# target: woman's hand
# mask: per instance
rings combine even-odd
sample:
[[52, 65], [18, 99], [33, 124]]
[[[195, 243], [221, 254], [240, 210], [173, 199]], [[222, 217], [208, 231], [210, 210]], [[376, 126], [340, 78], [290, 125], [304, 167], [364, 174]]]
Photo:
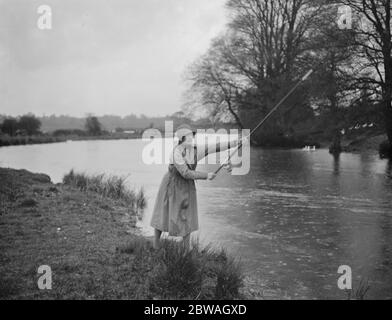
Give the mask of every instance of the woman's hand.
[[246, 137], [242, 137], [241, 139], [237, 139], [230, 143], [231, 144], [231, 148], [236, 147], [241, 143], [243, 145], [244, 145], [248, 144], [250, 140], [248, 136], [244, 136]]
[[211, 180], [212, 180], [216, 177], [216, 173], [212, 172], [209, 172], [208, 174], [208, 178], [206, 179]]
[[238, 143], [242, 143], [242, 145], [244, 145], [248, 144], [250, 140], [248, 136], [244, 136], [246, 137], [242, 137], [242, 139], [239, 139]]
[[233, 168], [240, 168], [242, 165], [242, 160], [239, 162], [234, 164], [230, 161], [227, 162], [229, 163], [224, 164], [223, 168], [224, 167], [229, 173], [231, 173]]
[[223, 169], [224, 167], [227, 171], [227, 172], [231, 173], [232, 171], [232, 166], [233, 168], [231, 161], [228, 161], [228, 163], [224, 164]]

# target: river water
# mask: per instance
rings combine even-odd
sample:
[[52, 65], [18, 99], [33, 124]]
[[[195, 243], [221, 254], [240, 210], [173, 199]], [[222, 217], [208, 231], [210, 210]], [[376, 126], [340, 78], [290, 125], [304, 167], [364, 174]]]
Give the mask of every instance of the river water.
[[[359, 286], [360, 281], [368, 281], [370, 288], [366, 298], [392, 299], [392, 164], [374, 154], [341, 154], [339, 158], [332, 157], [326, 149], [312, 152], [299, 150], [270, 150], [251, 148], [250, 157], [250, 172], [246, 175], [232, 176], [223, 170], [214, 181], [197, 181], [200, 230], [193, 234], [203, 242], [227, 248], [230, 253], [241, 259], [244, 270], [266, 292], [279, 292], [280, 296], [271, 297], [301, 299], [324, 299], [345, 298], [345, 294], [337, 286], [339, 265], [351, 266], [354, 289]], [[148, 224], [160, 181], [167, 169], [167, 165], [147, 165], [143, 163], [141, 155], [146, 142], [139, 140], [115, 140], [111, 141], [84, 141], [0, 148], [0, 166], [25, 169], [50, 175], [53, 182], [60, 182], [63, 175], [71, 169], [92, 173], [127, 175], [130, 187], [143, 187], [146, 192], [148, 207], [141, 225], [146, 236], [153, 233]], [[206, 165], [200, 165], [197, 170], [207, 170]], [[208, 165], [210, 171], [217, 165]]]

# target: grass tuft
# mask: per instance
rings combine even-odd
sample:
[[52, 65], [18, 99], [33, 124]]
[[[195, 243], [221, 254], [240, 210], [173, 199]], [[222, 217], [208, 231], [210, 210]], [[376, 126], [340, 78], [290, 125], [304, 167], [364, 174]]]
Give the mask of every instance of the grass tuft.
[[223, 259], [224, 263], [219, 264], [216, 269], [217, 282], [215, 289], [215, 299], [233, 299], [239, 295], [239, 289], [241, 288], [243, 279], [240, 275], [241, 273], [240, 267], [240, 263], [233, 259], [229, 259], [227, 254], [223, 248], [219, 256]]
[[162, 239], [159, 250], [153, 249], [151, 241], [143, 237], [135, 237], [130, 241], [116, 249], [117, 254], [129, 256], [133, 258], [129, 269], [138, 274], [137, 279], [144, 279], [138, 286], [137, 292], [144, 292], [142, 296], [155, 299], [240, 299], [240, 289], [243, 285], [243, 276], [239, 262], [229, 256], [225, 250], [217, 250], [210, 244], [203, 247], [197, 240], [193, 242], [192, 249], [188, 251], [179, 240]]
[[159, 292], [166, 288], [166, 295], [180, 299], [191, 296], [195, 297], [200, 290], [202, 283], [205, 266], [200, 259], [196, 258], [194, 249], [188, 251], [182, 244], [175, 241], [167, 240], [163, 240], [162, 245], [155, 258], [157, 267], [153, 276], [153, 281], [152, 290]]
[[182, 243], [177, 241], [164, 239], [162, 240], [160, 249], [154, 253], [155, 268], [153, 270], [152, 280], [150, 290], [156, 293], [160, 293], [160, 298], [193, 299], [234, 299], [239, 297], [239, 290], [243, 283], [243, 278], [241, 270], [237, 261], [227, 255], [224, 250], [217, 250], [209, 244], [203, 248], [198, 240], [194, 241], [191, 250], [186, 250]]
[[111, 176], [105, 176], [104, 174], [92, 175], [88, 175], [84, 173], [75, 173], [73, 169], [63, 177], [63, 184], [75, 187], [85, 192], [88, 191], [95, 192], [105, 197], [121, 201], [124, 205], [129, 206], [140, 216], [145, 208], [146, 206], [146, 200], [143, 189], [140, 189], [138, 193], [127, 188], [126, 183], [127, 177]]
[[347, 298], [349, 300], [365, 300], [365, 298], [370, 288], [369, 281], [367, 280], [361, 279], [359, 284], [357, 288], [354, 288], [354, 285], [351, 290], [346, 290]]

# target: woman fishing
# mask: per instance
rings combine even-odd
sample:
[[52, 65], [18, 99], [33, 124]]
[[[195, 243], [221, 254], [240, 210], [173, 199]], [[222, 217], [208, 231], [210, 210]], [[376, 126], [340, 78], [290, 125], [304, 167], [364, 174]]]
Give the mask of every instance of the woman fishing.
[[[196, 171], [197, 162], [212, 153], [223, 151], [238, 145], [239, 139], [226, 144], [196, 145], [195, 140], [196, 131], [189, 125], [182, 125], [176, 130], [176, 135], [179, 141], [175, 147], [171, 156], [168, 172], [163, 177], [157, 196], [151, 219], [151, 226], [155, 228], [154, 241], [154, 248], [158, 248], [162, 232], [168, 232], [170, 236], [179, 236], [183, 237], [183, 243], [188, 250], [190, 249], [190, 236], [192, 232], [198, 230], [198, 213], [195, 180], [199, 179], [206, 180], [212, 180], [216, 177], [216, 173]], [[231, 172], [232, 165], [229, 161], [224, 167]]]

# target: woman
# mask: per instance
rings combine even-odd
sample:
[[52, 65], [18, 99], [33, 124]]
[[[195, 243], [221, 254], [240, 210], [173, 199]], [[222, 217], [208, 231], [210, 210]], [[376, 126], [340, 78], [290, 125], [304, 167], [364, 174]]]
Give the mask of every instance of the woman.
[[[206, 149], [204, 145], [196, 146], [194, 142], [194, 138], [196, 133], [189, 125], [181, 125], [176, 132], [179, 141], [178, 145], [174, 148], [170, 162], [168, 171], [163, 178], [157, 196], [151, 220], [151, 226], [155, 228], [154, 248], [158, 248], [162, 232], [168, 232], [170, 236], [179, 236], [183, 237], [183, 243], [189, 251], [190, 245], [190, 234], [198, 229], [198, 213], [195, 180], [199, 179], [208, 180], [213, 180], [217, 175], [213, 172], [206, 172], [196, 171], [197, 162], [209, 154], [215, 152], [219, 152], [238, 145], [238, 140], [230, 142], [230, 146], [209, 145]], [[231, 172], [231, 165], [227, 165], [226, 169]]]

